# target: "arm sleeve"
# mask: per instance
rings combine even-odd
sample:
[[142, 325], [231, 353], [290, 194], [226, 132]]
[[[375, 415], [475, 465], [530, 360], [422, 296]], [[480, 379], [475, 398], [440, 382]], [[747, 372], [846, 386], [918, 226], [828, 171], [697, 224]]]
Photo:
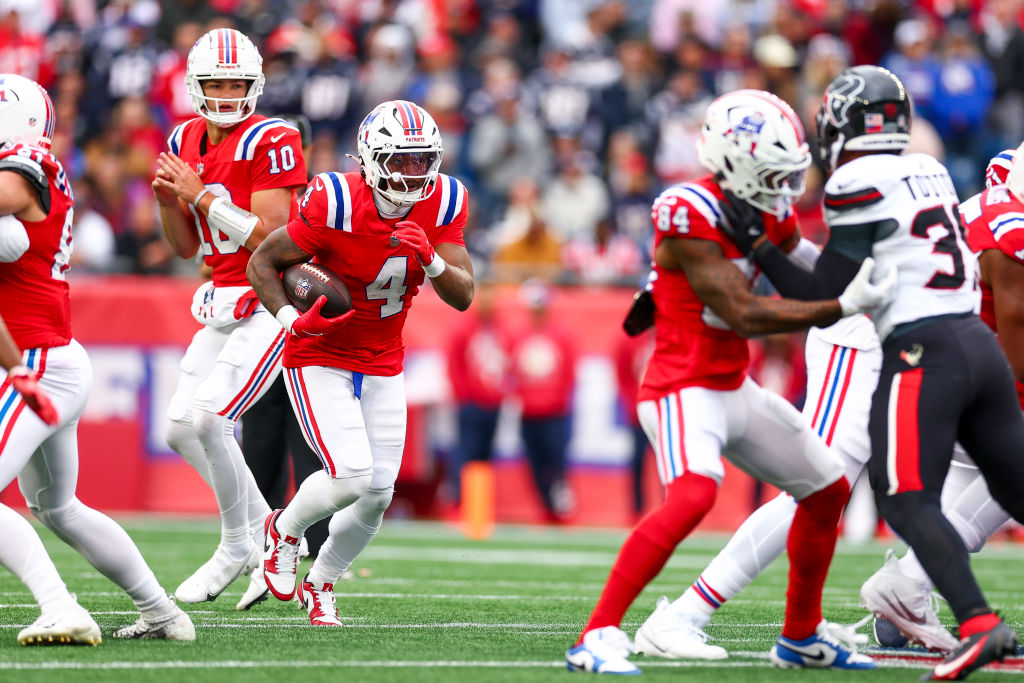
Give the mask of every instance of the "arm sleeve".
[[839, 251], [826, 248], [818, 259], [813, 271], [806, 270], [792, 261], [777, 247], [770, 244], [758, 250], [755, 254], [756, 261], [778, 292], [784, 297], [801, 300], [822, 300], [835, 298], [842, 292], [857, 273], [861, 262], [852, 260]]

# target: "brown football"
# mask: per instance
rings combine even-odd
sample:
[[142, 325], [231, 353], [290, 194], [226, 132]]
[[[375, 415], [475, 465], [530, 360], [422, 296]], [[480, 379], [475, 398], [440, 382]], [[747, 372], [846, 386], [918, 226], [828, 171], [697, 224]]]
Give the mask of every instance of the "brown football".
[[282, 281], [288, 298], [301, 313], [307, 311], [317, 300], [322, 295], [328, 298], [321, 312], [322, 317], [331, 318], [344, 314], [352, 308], [351, 295], [342, 278], [336, 273], [322, 265], [308, 262], [291, 266], [282, 272]]

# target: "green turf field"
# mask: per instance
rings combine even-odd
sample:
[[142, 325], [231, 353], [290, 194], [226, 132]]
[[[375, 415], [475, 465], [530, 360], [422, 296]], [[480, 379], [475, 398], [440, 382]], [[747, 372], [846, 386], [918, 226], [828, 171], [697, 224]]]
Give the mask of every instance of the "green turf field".
[[[344, 629], [313, 629], [297, 604], [268, 601], [245, 613], [233, 610], [245, 584], [238, 580], [216, 602], [187, 607], [197, 627], [197, 643], [115, 641], [108, 634], [136, 618], [130, 600], [45, 529], [40, 533], [67, 583], [102, 627], [105, 642], [97, 647], [19, 648], [16, 633], [39, 615], [26, 588], [0, 567], [0, 681], [279, 681], [505, 681], [590, 680], [586, 675], [566, 673], [562, 653], [573, 641], [598, 596], [625, 531], [503, 527], [487, 542], [469, 542], [451, 525], [387, 520], [381, 533], [355, 566], [363, 575], [335, 587]], [[731, 652], [728, 660], [709, 665], [637, 658], [647, 680], [721, 681], [831, 680], [914, 681], [926, 666], [888, 661], [877, 672], [783, 671], [772, 669], [765, 656], [782, 623], [786, 562], [784, 557], [736, 599], [722, 608], [707, 632]], [[219, 535], [213, 520], [161, 520], [133, 518], [122, 520], [168, 591], [211, 555]], [[1024, 623], [1024, 576], [1021, 572], [1024, 546], [994, 543], [975, 558], [975, 569], [991, 601], [1018, 630]], [[883, 546], [840, 546], [825, 590], [825, 614], [833, 620], [851, 624], [865, 615], [856, 603], [861, 581], [881, 565]], [[631, 636], [661, 595], [678, 596], [726, 540], [724, 536], [700, 536], [687, 540], [626, 616], [624, 628]], [[976, 674], [970, 680], [1006, 679], [1006, 673]], [[952, 615], [944, 609], [939, 616], [949, 625]]]

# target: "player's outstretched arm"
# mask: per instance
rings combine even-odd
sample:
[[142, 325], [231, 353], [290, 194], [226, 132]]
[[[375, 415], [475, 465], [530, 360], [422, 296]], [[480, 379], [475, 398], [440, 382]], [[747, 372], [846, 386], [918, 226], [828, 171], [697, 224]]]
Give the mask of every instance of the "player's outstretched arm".
[[246, 270], [246, 274], [262, 304], [275, 316], [283, 308], [291, 305], [284, 288], [281, 278], [281, 272], [292, 265], [309, 261], [313, 256], [297, 246], [288, 233], [287, 228], [282, 227], [272, 232], [253, 253], [249, 260]]
[[842, 317], [842, 310], [838, 300], [802, 301], [755, 296], [750, 292], [747, 276], [725, 257], [720, 246], [713, 241], [700, 239], [673, 239], [663, 240], [668, 253], [658, 253], [659, 264], [670, 266], [662, 261], [671, 258], [683, 269], [692, 288], [699, 298], [730, 326], [740, 336], [749, 337], [800, 330], [811, 326], [832, 324]]

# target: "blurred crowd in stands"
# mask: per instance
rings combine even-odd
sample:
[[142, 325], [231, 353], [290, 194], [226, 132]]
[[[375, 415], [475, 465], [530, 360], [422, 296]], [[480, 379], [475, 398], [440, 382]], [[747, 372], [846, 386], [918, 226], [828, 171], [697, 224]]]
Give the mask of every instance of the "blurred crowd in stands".
[[[302, 113], [311, 120], [315, 142], [309, 171], [354, 170], [352, 136], [362, 116], [381, 100], [407, 97], [427, 107], [441, 127], [445, 149], [443, 170], [467, 182], [473, 213], [467, 238], [479, 271], [510, 282], [537, 276], [564, 283], [637, 285], [646, 275], [650, 241], [649, 204], [666, 185], [704, 174], [693, 149], [706, 106], [715, 95], [744, 86], [771, 90], [793, 104], [813, 137], [813, 115], [825, 84], [847, 64], [880, 63], [901, 76], [916, 102], [915, 146], [945, 159], [963, 198], [980, 189], [989, 156], [1024, 139], [1024, 38], [1019, 0], [181, 0], [0, 0], [0, 70], [34, 78], [50, 90], [58, 116], [54, 150], [72, 175], [77, 198], [74, 262], [76, 272], [195, 273], [194, 264], [179, 262], [161, 236], [150, 184], [155, 158], [172, 126], [194, 115], [183, 84], [187, 52], [199, 35], [213, 27], [232, 26], [248, 34], [262, 51], [267, 82], [258, 110], [266, 114]], [[811, 168], [806, 195], [798, 206], [805, 234], [824, 240], [820, 204], [821, 172]]]

